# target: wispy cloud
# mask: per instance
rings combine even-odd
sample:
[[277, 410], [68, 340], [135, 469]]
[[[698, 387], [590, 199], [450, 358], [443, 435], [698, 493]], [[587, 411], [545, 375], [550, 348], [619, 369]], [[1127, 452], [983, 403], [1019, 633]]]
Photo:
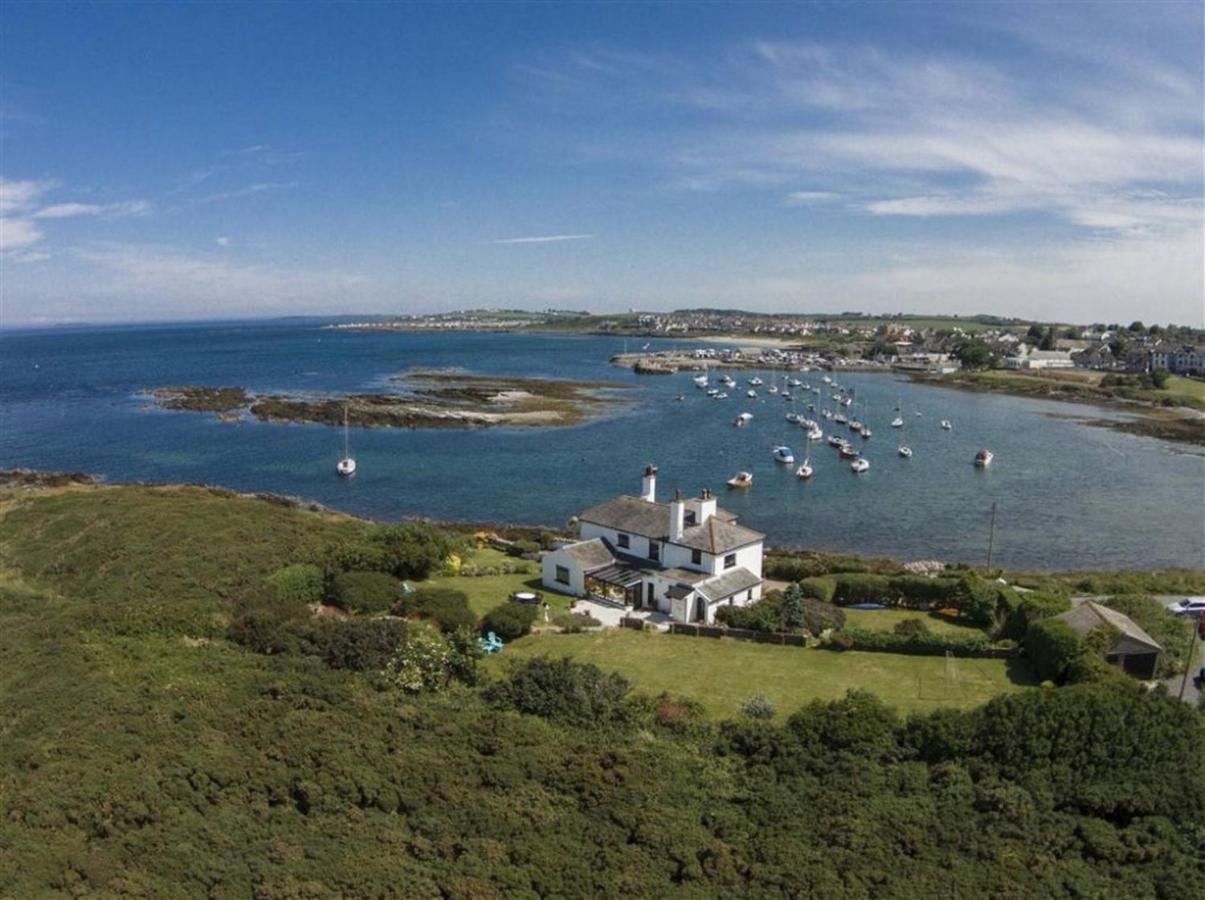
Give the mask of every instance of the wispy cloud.
[[56, 220], [87, 216], [112, 217], [144, 215], [152, 211], [149, 203], [140, 200], [101, 204], [70, 202], [43, 205], [42, 197], [60, 188], [59, 182], [51, 180], [17, 180], [0, 178], [0, 252], [8, 259], [20, 261], [40, 261], [48, 256], [44, 253], [35, 253], [27, 248], [44, 240], [46, 236], [38, 220]]
[[584, 240], [590, 239], [594, 236], [590, 234], [557, 234], [553, 235], [531, 236], [518, 237], [494, 240], [490, 243], [502, 245], [527, 244], [537, 244]]
[[85, 216], [110, 216], [114, 217], [147, 215], [151, 212], [152, 206], [146, 201], [139, 200], [107, 204], [93, 204], [74, 202], [56, 204], [41, 208], [31, 214], [34, 219], [61, 219]]
[[788, 194], [783, 202], [790, 206], [801, 206], [829, 202], [837, 199], [841, 196], [838, 192], [824, 191], [795, 191]]
[[214, 239], [214, 243], [223, 248], [228, 248], [231, 244], [231, 238], [227, 236], [219, 236]]
[[246, 197], [269, 191], [283, 190], [295, 187], [299, 183], [295, 182], [258, 182], [243, 187], [215, 193], [199, 198], [195, 203], [200, 204], [208, 204]]

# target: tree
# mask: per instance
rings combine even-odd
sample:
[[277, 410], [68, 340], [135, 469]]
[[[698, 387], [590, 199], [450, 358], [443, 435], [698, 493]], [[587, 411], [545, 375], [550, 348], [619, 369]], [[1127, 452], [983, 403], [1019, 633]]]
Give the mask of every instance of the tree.
[[1133, 333], [1141, 333], [1145, 331], [1146, 327], [1142, 321], [1136, 320], [1130, 324], [1128, 330]]
[[1056, 342], [1056, 331], [1054, 326], [1050, 326], [1046, 331], [1039, 344], [1039, 349], [1045, 351], [1054, 350]]
[[793, 632], [802, 628], [805, 623], [805, 615], [803, 591], [797, 583], [793, 583], [785, 589], [781, 606], [782, 624], [783, 630]]
[[1170, 372], [1165, 368], [1160, 367], [1152, 371], [1151, 375], [1151, 379], [1154, 386], [1159, 389], [1165, 389], [1170, 379]]
[[964, 366], [971, 369], [984, 368], [990, 365], [993, 359], [992, 350], [981, 340], [974, 339], [962, 342], [954, 349], [954, 356], [961, 361]]
[[1034, 343], [1041, 341], [1045, 333], [1045, 331], [1041, 325], [1036, 323], [1030, 325], [1027, 331], [1027, 337]]

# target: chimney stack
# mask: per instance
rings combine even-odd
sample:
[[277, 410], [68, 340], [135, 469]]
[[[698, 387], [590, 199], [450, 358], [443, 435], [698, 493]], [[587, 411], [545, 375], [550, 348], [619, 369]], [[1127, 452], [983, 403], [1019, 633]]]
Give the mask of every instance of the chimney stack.
[[641, 499], [650, 502], [655, 502], [655, 494], [657, 467], [649, 463], [646, 467], [642, 481], [642, 486]]
[[670, 523], [669, 538], [671, 542], [677, 542], [681, 539], [684, 528], [685, 510], [685, 504], [680, 490], [676, 490], [674, 497], [670, 504]]
[[705, 524], [708, 519], [715, 515], [717, 507], [717, 503], [710, 489], [704, 488], [701, 493], [698, 503], [697, 525]]

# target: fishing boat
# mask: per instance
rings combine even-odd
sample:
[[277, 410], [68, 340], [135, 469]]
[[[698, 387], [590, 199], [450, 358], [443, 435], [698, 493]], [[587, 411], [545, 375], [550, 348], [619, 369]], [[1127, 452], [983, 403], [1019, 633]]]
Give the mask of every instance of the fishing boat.
[[338, 462], [335, 469], [340, 477], [349, 477], [355, 474], [356, 470], [356, 460], [350, 456], [349, 447], [349, 431], [348, 408], [345, 403], [344, 416], [344, 448], [343, 456]]
[[940, 424], [943, 430], [952, 430], [952, 423], [948, 420], [942, 420]]
[[855, 473], [863, 473], [869, 470], [870, 466], [869, 461], [863, 458], [857, 458], [851, 464], [851, 470]]
[[786, 464], [790, 464], [794, 463], [795, 459], [793, 452], [790, 448], [784, 445], [773, 447], [773, 457], [776, 462]]
[[727, 481], [727, 485], [731, 488], [742, 489], [751, 487], [753, 481], [753, 477], [752, 473], [745, 471], [740, 471], [732, 478]]
[[741, 412], [735, 419], [733, 423], [735, 427], [743, 427], [749, 423], [753, 418], [752, 414], [745, 412]]
[[979, 450], [974, 457], [974, 466], [981, 468], [985, 468], [989, 466], [994, 458], [994, 454], [989, 450], [985, 448]]

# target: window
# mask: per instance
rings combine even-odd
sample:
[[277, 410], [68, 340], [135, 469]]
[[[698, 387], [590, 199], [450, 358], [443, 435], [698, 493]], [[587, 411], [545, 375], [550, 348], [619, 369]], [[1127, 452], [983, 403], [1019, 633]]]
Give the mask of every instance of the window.
[[695, 511], [686, 511], [684, 514], [684, 524], [687, 526], [692, 526], [698, 523]]
[[747, 601], [752, 601], [753, 597], [753, 591], [754, 590], [750, 589], [747, 594]]
[[617, 537], [618, 547], [626, 549], [630, 547], [630, 540], [629, 535], [620, 532]]
[[555, 573], [555, 578], [556, 582], [567, 585], [570, 585], [570, 576], [568, 568], [563, 566], [556, 566]]
[[698, 549], [692, 549], [691, 562], [694, 565], [702, 565], [702, 551]]
[[657, 542], [650, 540], [649, 543], [648, 559], [655, 561], [659, 561], [660, 556], [659, 545]]
[[724, 561], [724, 568], [727, 569], [735, 567], [737, 558], [735, 553], [732, 553], [725, 556]]

